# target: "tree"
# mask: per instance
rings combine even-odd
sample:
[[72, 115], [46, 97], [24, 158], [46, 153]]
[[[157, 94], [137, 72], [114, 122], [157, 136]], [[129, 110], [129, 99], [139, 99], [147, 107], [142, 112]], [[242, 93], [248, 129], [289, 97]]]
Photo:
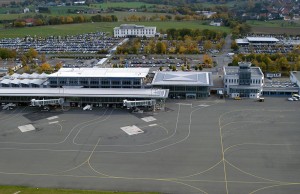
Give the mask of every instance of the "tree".
[[165, 17], [167, 16], [161, 15], [160, 18], [161, 21], [166, 21], [167, 18]]
[[12, 68], [10, 66], [8, 69], [8, 74], [10, 75], [14, 74], [14, 72]]
[[237, 45], [236, 41], [232, 41], [231, 45], [231, 49], [234, 49], [232, 50], [237, 51], [239, 48], [238, 43]]
[[64, 66], [63, 65], [60, 61], [59, 63], [56, 64], [54, 68], [55, 70], [56, 71], [57, 71]]
[[30, 67], [28, 65], [24, 65], [26, 66], [23, 66], [23, 71], [26, 73], [30, 73]]
[[198, 69], [200, 70], [198, 71], [202, 71], [203, 69], [202, 65], [199, 65]]
[[212, 42], [210, 40], [206, 40], [205, 42], [204, 40], [204, 44], [203, 47], [206, 52], [212, 48]]
[[216, 44], [215, 47], [216, 49], [220, 51], [221, 50], [223, 46], [221, 42], [220, 42]]
[[26, 66], [27, 64], [27, 57], [24, 55], [22, 55], [21, 58], [22, 66]]
[[74, 20], [73, 19], [71, 16], [67, 16], [65, 19], [65, 23], [70, 24], [71, 22], [72, 24]]
[[41, 58], [41, 62], [44, 63], [46, 62], [46, 57], [45, 53], [42, 53]]
[[40, 73], [44, 72], [47, 73], [51, 73], [53, 69], [52, 69], [51, 65], [47, 63], [43, 63], [38, 69], [39, 74]]
[[213, 62], [213, 60], [209, 55], [205, 54], [203, 56], [203, 63], [207, 66], [211, 66]]
[[177, 71], [176, 66], [172, 66], [172, 71], [176, 71], [176, 69]]
[[165, 43], [160, 41], [156, 44], [156, 53], [159, 54], [166, 54], [166, 52], [167, 48]]
[[159, 70], [162, 71], [163, 69], [162, 65], [161, 67], [160, 65]]
[[187, 49], [182, 45], [183, 46], [179, 46], [178, 52], [180, 53], [178, 54], [184, 54], [185, 53]]
[[185, 71], [185, 66], [183, 64], [181, 67], [182, 72], [183, 71]]
[[27, 53], [27, 58], [37, 58], [38, 54], [38, 53], [34, 48], [30, 48]]

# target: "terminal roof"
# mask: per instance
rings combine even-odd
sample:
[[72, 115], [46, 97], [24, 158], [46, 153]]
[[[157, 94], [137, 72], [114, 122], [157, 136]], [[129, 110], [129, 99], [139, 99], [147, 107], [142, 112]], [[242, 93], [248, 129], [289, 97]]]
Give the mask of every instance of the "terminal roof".
[[211, 72], [157, 72], [152, 82], [152, 85], [173, 85], [192, 86], [210, 86], [214, 85], [212, 83]]
[[149, 68], [62, 68], [57, 72], [50, 75], [48, 76], [51, 77], [104, 77], [129, 78], [145, 78], [149, 71]]
[[[239, 67], [237, 66], [226, 66], [225, 68], [224, 66], [224, 71], [225, 75], [238, 75], [239, 73]], [[263, 76], [263, 74], [259, 67], [250, 67], [252, 77], [253, 76]]]
[[246, 39], [250, 42], [278, 42], [279, 40], [277, 38], [271, 37], [246, 37]]
[[148, 98], [155, 99], [159, 98], [160, 99], [164, 98], [164, 99], [168, 97], [169, 90], [163, 89], [129, 89], [103, 88], [0, 88], [1, 96], [19, 96], [42, 97], [109, 97], [132, 98]]

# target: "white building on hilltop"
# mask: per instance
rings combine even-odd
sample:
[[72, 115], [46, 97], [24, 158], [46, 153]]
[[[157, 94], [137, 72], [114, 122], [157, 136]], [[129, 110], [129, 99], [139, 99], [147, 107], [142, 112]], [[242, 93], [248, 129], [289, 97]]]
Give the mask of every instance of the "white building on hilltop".
[[150, 37], [154, 37], [156, 34], [156, 27], [148, 27], [132, 24], [123, 24], [119, 27], [115, 27], [114, 30], [114, 37]]

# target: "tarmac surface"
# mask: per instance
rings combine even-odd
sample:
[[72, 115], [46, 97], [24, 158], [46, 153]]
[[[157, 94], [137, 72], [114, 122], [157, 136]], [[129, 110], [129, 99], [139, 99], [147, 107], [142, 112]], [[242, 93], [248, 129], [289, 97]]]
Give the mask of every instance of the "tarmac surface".
[[[33, 107], [19, 107], [13, 110], [0, 110], [0, 185], [23, 185], [37, 187], [45, 187], [125, 191], [154, 191], [162, 193], [183, 194], [205, 193], [220, 194], [263, 193], [298, 193], [300, 189], [300, 132], [299, 128], [300, 108], [300, 102], [290, 102], [283, 98], [265, 98], [265, 102], [256, 102], [250, 99], [236, 100], [208, 99], [199, 101], [175, 100], [168, 102], [166, 111], [150, 113], [131, 113], [126, 109], [103, 108], [95, 108], [91, 111], [84, 111], [80, 109], [73, 109], [63, 112], [56, 111], [42, 112]], [[136, 125], [144, 132], [136, 135], [128, 135], [120, 127]], [[18, 127], [31, 124], [36, 129], [28, 132], [21, 132]], [[150, 116], [154, 118], [146, 121], [141, 118]]]

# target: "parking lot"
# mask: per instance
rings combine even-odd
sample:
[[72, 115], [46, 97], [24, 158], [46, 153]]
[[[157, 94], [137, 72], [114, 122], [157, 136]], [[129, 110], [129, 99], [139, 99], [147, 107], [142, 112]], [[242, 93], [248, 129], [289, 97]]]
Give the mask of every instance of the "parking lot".
[[[300, 133], [298, 129], [300, 113], [298, 103], [291, 103], [284, 98], [265, 98], [265, 102], [259, 102], [249, 99], [244, 99], [239, 101], [208, 98], [200, 101], [176, 100], [167, 102], [166, 111], [160, 112], [145, 112], [141, 114], [134, 114], [124, 109], [102, 108], [94, 108], [91, 112], [76, 108], [63, 112], [59, 111], [41, 112], [33, 107], [18, 107], [14, 109], [0, 112], [1, 127], [0, 132], [0, 174], [1, 184], [24, 185], [39, 187], [52, 187], [90, 189], [121, 191], [155, 191], [163, 193], [238, 193], [297, 193], [300, 188], [300, 154], [299, 147]], [[129, 135], [123, 127], [132, 127], [140, 131], [135, 135]]]
[[13, 49], [25, 51], [30, 50], [28, 49], [33, 48], [40, 53], [52, 54], [55, 53], [78, 53], [82, 54], [89, 53], [96, 53], [100, 50], [107, 50], [111, 49], [119, 43], [121, 39], [112, 37], [103, 32], [93, 33], [83, 34], [71, 36], [51, 36], [46, 38], [34, 37], [16, 38], [14, 39], [10, 38], [0, 39], [0, 47], [3, 48]]
[[261, 44], [245, 45], [241, 45], [239, 49], [239, 52], [244, 54], [255, 53], [259, 54], [262, 53], [272, 54], [281, 53], [287, 53], [292, 52], [295, 47], [296, 44], [297, 46], [300, 42], [300, 37], [299, 35], [295, 36], [292, 36], [288, 37], [284, 35], [268, 34], [249, 34], [246, 36], [265, 37], [273, 37], [278, 39], [280, 41], [275, 44], [267, 44], [263, 43]]

